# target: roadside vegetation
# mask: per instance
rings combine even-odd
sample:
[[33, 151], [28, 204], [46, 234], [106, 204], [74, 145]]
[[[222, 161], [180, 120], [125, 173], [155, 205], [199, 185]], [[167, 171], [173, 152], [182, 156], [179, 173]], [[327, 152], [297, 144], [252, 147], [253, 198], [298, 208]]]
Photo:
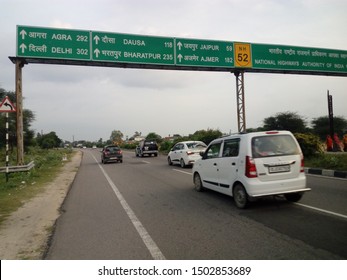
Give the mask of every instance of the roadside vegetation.
[[340, 171], [347, 171], [347, 153], [342, 153], [337, 152], [333, 153], [327, 153], [321, 154], [311, 157], [305, 158], [305, 165], [306, 167], [317, 168]]
[[[73, 154], [72, 149], [43, 149], [35, 147], [31, 147], [27, 152], [25, 156], [27, 162], [34, 161], [35, 163], [35, 167], [27, 172], [10, 173], [7, 182], [5, 173], [0, 173], [0, 228], [2, 223], [10, 213], [22, 206], [24, 202], [45, 190], [45, 186], [56, 177], [65, 161], [62, 159], [70, 160]], [[0, 149], [0, 166], [5, 166], [5, 149]], [[10, 165], [16, 165], [15, 160], [16, 155], [14, 151], [11, 155]]]

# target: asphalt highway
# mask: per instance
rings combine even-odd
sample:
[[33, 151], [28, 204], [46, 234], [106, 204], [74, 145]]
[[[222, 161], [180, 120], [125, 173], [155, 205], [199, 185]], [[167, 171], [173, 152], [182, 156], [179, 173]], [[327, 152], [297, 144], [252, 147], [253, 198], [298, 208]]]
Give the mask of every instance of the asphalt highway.
[[312, 188], [299, 203], [290, 203], [280, 197], [263, 199], [252, 203], [248, 209], [242, 210], [236, 208], [232, 198], [212, 191], [196, 192], [193, 186], [191, 169], [168, 165], [165, 156], [137, 158], [134, 152], [125, 151], [123, 163], [101, 164], [99, 149], [84, 149], [82, 163], [62, 208], [62, 214], [57, 222], [46, 259], [87, 260], [148, 260], [157, 259], [180, 260], [264, 260], [347, 259], [347, 180], [341, 179], [307, 175], [308, 186]]

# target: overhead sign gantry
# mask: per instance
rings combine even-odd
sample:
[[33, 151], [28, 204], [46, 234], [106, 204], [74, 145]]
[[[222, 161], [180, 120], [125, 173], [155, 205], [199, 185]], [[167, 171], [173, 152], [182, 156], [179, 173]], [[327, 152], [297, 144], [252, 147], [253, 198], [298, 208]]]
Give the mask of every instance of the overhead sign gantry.
[[284, 73], [320, 75], [347, 76], [347, 51], [339, 50], [279, 45], [258, 44], [242, 42], [223, 41], [169, 37], [150, 36], [83, 30], [75, 30], [25, 26], [17, 26], [17, 57], [25, 58], [28, 63], [41, 63], [87, 65], [103, 66], [122, 67], [159, 68], [165, 69], [223, 71], [233, 72], [242, 69], [243, 72]]
[[[20, 126], [22, 122], [21, 96], [22, 78], [21, 70], [24, 65], [30, 63], [54, 64], [97, 66], [131, 68], [204, 71], [221, 71], [234, 73], [236, 77], [238, 124], [238, 131], [245, 131], [244, 72], [279, 73], [334, 76], [347, 76], [347, 51], [330, 49], [255, 43], [168, 37], [150, 36], [86, 30], [79, 30], [24, 26], [17, 26], [17, 36], [16, 57], [10, 57], [16, 67], [17, 122]], [[17, 125], [17, 148], [22, 147], [18, 152], [19, 156], [23, 153], [23, 143], [19, 143], [22, 133]], [[22, 164], [23, 160], [17, 157], [18, 164]]]

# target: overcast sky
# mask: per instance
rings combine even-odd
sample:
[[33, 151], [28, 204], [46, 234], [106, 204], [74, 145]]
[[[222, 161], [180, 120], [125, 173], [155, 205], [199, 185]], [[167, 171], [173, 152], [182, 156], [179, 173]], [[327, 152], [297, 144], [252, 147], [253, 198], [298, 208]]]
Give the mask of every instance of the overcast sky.
[[[113, 130], [119, 130], [126, 136], [131, 137], [137, 130], [144, 135], [154, 132], [164, 137], [173, 134], [187, 135], [201, 129], [218, 129], [226, 133], [237, 132], [236, 83], [234, 74], [224, 72], [149, 70], [97, 67], [30, 64], [23, 67], [23, 85], [24, 107], [33, 111], [37, 118], [32, 127], [37, 132], [49, 133], [54, 130], [62, 140], [108, 140]], [[7, 57], [16, 55], [16, 25], [79, 29], [157, 36], [204, 39], [312, 47], [347, 50], [347, 0], [341, 0], [142, 0], [58, 0], [42, 1], [36, 0], [0, 0], [0, 87], [10, 91], [15, 91], [15, 67]], [[245, 73], [246, 124], [248, 128], [261, 126], [264, 119], [278, 112], [295, 111], [309, 122], [314, 118], [327, 115], [327, 89], [333, 95], [334, 115], [347, 117], [347, 77], [337, 77], [279, 74]]]

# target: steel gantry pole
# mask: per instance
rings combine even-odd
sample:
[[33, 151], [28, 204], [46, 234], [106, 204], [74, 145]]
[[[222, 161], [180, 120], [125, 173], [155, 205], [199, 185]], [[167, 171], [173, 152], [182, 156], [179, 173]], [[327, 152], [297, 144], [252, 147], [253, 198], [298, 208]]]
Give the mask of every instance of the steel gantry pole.
[[246, 131], [246, 127], [245, 108], [244, 87], [244, 72], [235, 72], [236, 82], [236, 87], [237, 103], [237, 107], [238, 127], [238, 132], [244, 132]]

